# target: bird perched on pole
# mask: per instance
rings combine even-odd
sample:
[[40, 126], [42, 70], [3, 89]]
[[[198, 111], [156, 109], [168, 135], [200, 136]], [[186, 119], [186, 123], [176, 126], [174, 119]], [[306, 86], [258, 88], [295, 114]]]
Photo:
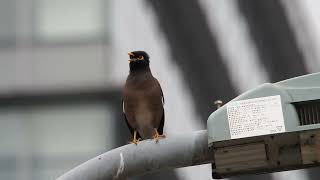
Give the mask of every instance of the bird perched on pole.
[[124, 117], [127, 124], [133, 137], [132, 143], [137, 144], [141, 138], [144, 139], [154, 139], [156, 144], [161, 137], [165, 137], [163, 134], [163, 130], [165, 118], [164, 109], [163, 107], [164, 103], [164, 98], [162, 90], [160, 85], [157, 79], [153, 77], [149, 65], [150, 63], [149, 56], [146, 52], [142, 51], [134, 51], [129, 53], [128, 54], [130, 59], [128, 60], [130, 69], [126, 82], [123, 88], [122, 97], [123, 95], [122, 104]]

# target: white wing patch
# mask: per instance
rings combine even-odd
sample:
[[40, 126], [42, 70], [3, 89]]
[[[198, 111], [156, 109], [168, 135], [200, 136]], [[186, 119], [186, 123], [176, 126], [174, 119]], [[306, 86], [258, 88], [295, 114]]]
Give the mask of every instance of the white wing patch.
[[165, 104], [163, 95], [162, 97], [162, 105], [164, 105]]
[[166, 104], [165, 103], [163, 92], [161, 86], [159, 84], [160, 88], [161, 94], [162, 105]]
[[122, 101], [122, 108], [124, 114], [125, 112], [125, 108], [124, 101]]

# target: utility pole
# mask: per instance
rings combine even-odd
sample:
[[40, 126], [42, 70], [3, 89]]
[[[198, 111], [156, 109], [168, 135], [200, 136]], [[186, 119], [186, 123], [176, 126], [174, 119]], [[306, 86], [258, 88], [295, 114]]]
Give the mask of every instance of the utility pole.
[[114, 149], [98, 156], [78, 166], [56, 179], [57, 180], [90, 180], [113, 179], [123, 179], [127, 177], [158, 171], [203, 164], [213, 163], [213, 156], [212, 151], [209, 151], [208, 146], [208, 138], [206, 129], [192, 133], [168, 136], [157, 143], [152, 140], [145, 140], [138, 143], [138, 145], [130, 144]]

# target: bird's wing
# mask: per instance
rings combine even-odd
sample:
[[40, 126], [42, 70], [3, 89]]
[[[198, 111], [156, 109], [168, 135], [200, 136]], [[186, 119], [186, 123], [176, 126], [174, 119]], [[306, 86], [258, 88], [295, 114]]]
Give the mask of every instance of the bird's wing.
[[163, 130], [165, 121], [165, 117], [164, 108], [163, 111], [162, 116], [158, 129], [159, 134], [162, 135], [163, 134]]
[[[165, 121], [165, 115], [164, 108], [162, 108], [162, 115], [160, 123], [158, 129], [159, 134], [161, 135], [163, 134], [163, 130]], [[164, 107], [165, 101], [164, 95], [160, 84], [160, 83], [157, 81], [160, 88], [162, 100], [162, 104]]]
[[131, 134], [133, 135], [134, 134], [134, 130], [133, 129], [130, 125], [126, 116], [125, 111], [125, 107], [124, 109], [125, 105], [123, 99], [122, 102], [122, 109], [124, 118], [127, 125], [129, 129]]
[[166, 104], [165, 103], [164, 95], [160, 84], [158, 80], [155, 78], [154, 78], [160, 89], [162, 101], [162, 105]]

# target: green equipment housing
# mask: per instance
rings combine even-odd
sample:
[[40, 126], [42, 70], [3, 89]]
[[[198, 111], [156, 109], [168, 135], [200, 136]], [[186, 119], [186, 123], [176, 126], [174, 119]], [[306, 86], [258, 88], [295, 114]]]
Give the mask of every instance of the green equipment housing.
[[209, 147], [214, 153], [214, 164], [212, 164], [212, 175], [214, 179], [236, 176], [244, 174], [256, 174], [272, 172], [305, 168], [320, 165], [320, 73], [316, 73], [290, 79], [276, 83], [266, 83], [239, 96], [221, 107], [211, 114], [207, 121], [208, 135], [208, 143]]

